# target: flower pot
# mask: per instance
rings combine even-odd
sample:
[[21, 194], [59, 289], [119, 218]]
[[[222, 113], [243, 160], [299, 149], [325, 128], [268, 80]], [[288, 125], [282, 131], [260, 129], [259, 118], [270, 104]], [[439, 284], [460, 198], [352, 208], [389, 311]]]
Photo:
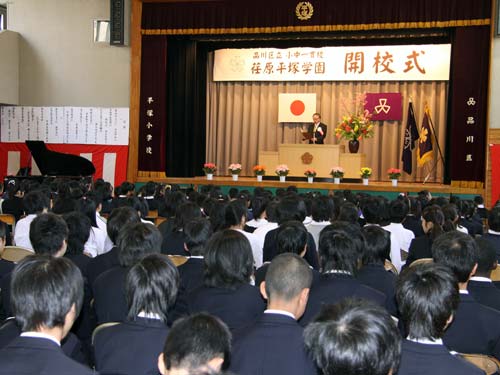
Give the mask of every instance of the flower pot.
[[362, 178], [363, 184], [364, 185], [368, 185], [369, 183], [369, 179], [367, 178]]
[[340, 178], [338, 177], [334, 177], [334, 183], [336, 184], [340, 184]]
[[360, 145], [358, 140], [349, 140], [348, 144], [349, 152], [352, 153], [357, 153], [359, 149], [359, 145]]
[[208, 173], [206, 174], [207, 180], [213, 180], [213, 173]]
[[232, 174], [232, 180], [234, 181], [238, 181], [238, 174]]
[[398, 186], [398, 180], [396, 179], [391, 179], [392, 185], [394, 187]]
[[313, 183], [313, 181], [314, 177], [307, 177], [307, 182], [309, 183]]
[[285, 182], [286, 180], [286, 176], [279, 176], [279, 181], [281, 182]]
[[261, 175], [257, 175], [256, 178], [257, 176], [257, 181], [260, 182], [263, 180], [263, 176]]

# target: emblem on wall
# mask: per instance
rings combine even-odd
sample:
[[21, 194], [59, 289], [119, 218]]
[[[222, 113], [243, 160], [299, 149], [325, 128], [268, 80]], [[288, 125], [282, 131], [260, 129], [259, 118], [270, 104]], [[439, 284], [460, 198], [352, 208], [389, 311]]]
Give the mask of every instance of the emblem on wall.
[[312, 4], [309, 2], [299, 2], [296, 7], [295, 12], [298, 19], [302, 21], [307, 20], [308, 20], [312, 17], [314, 10]]
[[301, 161], [302, 159], [303, 164], [311, 164], [313, 160], [313, 155], [311, 155], [308, 151], [301, 156]]

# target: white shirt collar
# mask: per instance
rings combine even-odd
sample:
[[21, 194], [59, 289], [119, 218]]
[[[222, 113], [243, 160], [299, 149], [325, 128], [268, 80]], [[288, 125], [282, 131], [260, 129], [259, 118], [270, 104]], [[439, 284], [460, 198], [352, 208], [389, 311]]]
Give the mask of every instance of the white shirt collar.
[[197, 259], [204, 259], [204, 256], [191, 256], [188, 258]]
[[490, 278], [477, 276], [474, 276], [470, 278], [471, 281], [486, 282], [492, 283], [492, 280]]
[[344, 270], [339, 270], [333, 269], [335, 270], [331, 270], [323, 272], [323, 274], [339, 274], [352, 275], [351, 272]]
[[141, 318], [152, 319], [161, 320], [161, 318], [158, 314], [154, 313], [147, 313], [143, 311], [141, 311], [137, 316]]
[[500, 235], [500, 232], [494, 231], [490, 229], [488, 231], [489, 234]]
[[435, 345], [443, 345], [443, 342], [441, 338], [437, 339], [419, 338], [414, 338], [408, 335], [407, 340], [418, 343], [422, 344]]
[[41, 338], [50, 340], [51, 341], [55, 343], [59, 346], [61, 346], [59, 341], [54, 337], [48, 334], [47, 334], [40, 332], [31, 331], [27, 331], [20, 334], [21, 338], [22, 337]]
[[468, 290], [464, 290], [460, 289], [459, 291], [459, 295], [460, 294], [468, 295], [469, 294]]
[[266, 314], [275, 314], [284, 315], [292, 318], [295, 320], [296, 320], [295, 316], [291, 313], [287, 311], [274, 309], [267, 309], [263, 312]]

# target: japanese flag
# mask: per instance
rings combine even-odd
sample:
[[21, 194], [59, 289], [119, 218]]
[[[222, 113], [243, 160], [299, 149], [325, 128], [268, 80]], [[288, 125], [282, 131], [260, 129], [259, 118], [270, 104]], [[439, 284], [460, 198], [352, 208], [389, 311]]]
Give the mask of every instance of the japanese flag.
[[296, 94], [279, 94], [279, 105], [278, 122], [312, 122], [312, 116], [316, 111], [316, 94], [294, 93]]

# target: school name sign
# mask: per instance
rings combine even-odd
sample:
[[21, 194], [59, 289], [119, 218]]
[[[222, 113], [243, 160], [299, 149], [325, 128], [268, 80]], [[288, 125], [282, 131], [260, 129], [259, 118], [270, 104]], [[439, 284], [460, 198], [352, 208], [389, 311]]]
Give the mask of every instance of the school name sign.
[[449, 77], [451, 49], [451, 44], [430, 44], [428, 45], [400, 45], [347, 47], [299, 48], [279, 49], [269, 48], [247, 49], [223, 49], [215, 51], [213, 75], [215, 81], [447, 81]]

